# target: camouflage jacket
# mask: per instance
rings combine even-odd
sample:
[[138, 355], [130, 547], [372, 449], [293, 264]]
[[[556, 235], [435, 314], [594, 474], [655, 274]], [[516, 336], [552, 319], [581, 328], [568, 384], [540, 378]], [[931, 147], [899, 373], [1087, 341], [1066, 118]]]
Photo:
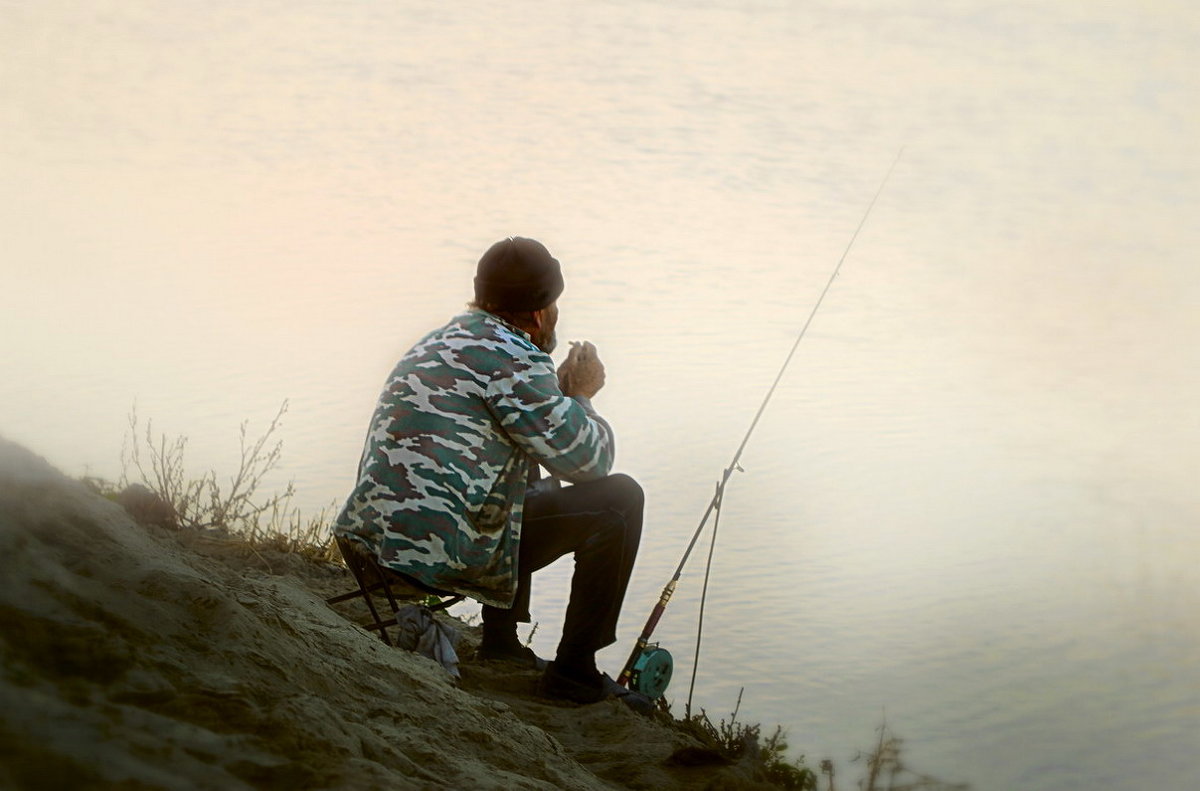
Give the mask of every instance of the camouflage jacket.
[[397, 364], [385, 386], [373, 416], [360, 463], [357, 484], [334, 524], [335, 533], [358, 539], [375, 552], [381, 563], [440, 589], [462, 592], [486, 604], [509, 607], [516, 592], [517, 556], [527, 481], [532, 461], [567, 481], [589, 481], [609, 474], [615, 447], [610, 426], [595, 414], [587, 400], [563, 395], [552, 359], [533, 344], [528, 335], [488, 313], [472, 309], [420, 340]]

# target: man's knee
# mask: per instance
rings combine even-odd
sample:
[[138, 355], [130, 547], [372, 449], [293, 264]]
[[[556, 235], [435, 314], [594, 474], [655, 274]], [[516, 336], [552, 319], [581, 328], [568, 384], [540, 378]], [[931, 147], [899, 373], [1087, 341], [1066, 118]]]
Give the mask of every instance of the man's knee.
[[625, 546], [635, 548], [640, 542], [644, 502], [644, 493], [640, 485], [631, 477], [625, 474], [615, 474], [605, 479], [609, 488], [608, 495], [611, 510], [617, 518], [611, 527], [621, 535], [621, 540]]
[[620, 509], [628, 513], [635, 512], [640, 513], [644, 506], [644, 493], [642, 487], [629, 475], [622, 473], [616, 473], [604, 479], [610, 491], [614, 502], [619, 504]]

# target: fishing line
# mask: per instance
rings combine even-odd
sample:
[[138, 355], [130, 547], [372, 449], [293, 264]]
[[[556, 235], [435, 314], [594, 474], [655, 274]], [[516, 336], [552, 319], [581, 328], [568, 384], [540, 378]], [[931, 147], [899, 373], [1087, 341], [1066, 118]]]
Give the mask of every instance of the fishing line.
[[718, 491], [713, 530], [711, 535], [710, 546], [707, 558], [697, 620], [697, 635], [691, 676], [687, 701], [685, 707], [685, 717], [690, 718], [694, 690], [701, 648], [704, 614], [708, 587], [721, 515], [720, 491]]
[[[716, 493], [704, 513], [671, 579], [664, 588], [617, 680], [622, 686], [629, 686], [653, 698], [660, 697], [669, 682], [672, 671], [672, 661], [668, 652], [656, 645], [651, 646], [649, 640], [674, 592], [687, 561], [710, 516], [718, 509], [726, 486], [734, 471], [743, 471], [739, 464], [743, 452], [811, 324], [879, 197], [883, 191], [903, 153], [902, 147], [884, 176], [784, 361], [728, 466], [717, 484]], [[706, 593], [710, 569], [706, 571], [704, 588]], [[714, 524], [713, 547], [715, 543], [716, 528]], [[690, 711], [691, 693], [689, 692], [688, 706]], [[697, 644], [697, 661], [700, 649]]]

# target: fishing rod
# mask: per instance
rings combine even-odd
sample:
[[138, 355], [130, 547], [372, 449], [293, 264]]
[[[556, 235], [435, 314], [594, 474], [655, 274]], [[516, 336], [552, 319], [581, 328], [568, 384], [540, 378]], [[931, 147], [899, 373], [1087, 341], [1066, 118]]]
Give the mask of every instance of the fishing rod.
[[725, 488], [734, 471], [742, 471], [739, 462], [748, 442], [801, 342], [838, 274], [855, 241], [892, 174], [903, 153], [901, 148], [879, 185], [819, 297], [813, 307], [728, 466], [724, 469], [713, 498], [707, 507], [672, 577], [663, 590], [616, 682], [654, 699], [660, 697], [669, 683], [673, 665], [670, 653], [656, 644], [650, 644], [650, 639], [670, 600], [682, 575], [683, 570], [710, 516], [719, 509]]

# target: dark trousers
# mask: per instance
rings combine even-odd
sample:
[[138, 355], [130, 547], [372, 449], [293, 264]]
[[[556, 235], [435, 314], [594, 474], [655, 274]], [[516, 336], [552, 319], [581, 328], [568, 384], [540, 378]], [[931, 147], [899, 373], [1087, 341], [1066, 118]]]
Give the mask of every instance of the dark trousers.
[[641, 487], [627, 475], [619, 474], [526, 497], [518, 555], [518, 588], [512, 609], [483, 606], [482, 613], [486, 631], [514, 628], [517, 622], [529, 622], [531, 575], [564, 555], [574, 553], [575, 566], [559, 650], [559, 656], [588, 654], [616, 642], [616, 626], [640, 542], [644, 501]]

